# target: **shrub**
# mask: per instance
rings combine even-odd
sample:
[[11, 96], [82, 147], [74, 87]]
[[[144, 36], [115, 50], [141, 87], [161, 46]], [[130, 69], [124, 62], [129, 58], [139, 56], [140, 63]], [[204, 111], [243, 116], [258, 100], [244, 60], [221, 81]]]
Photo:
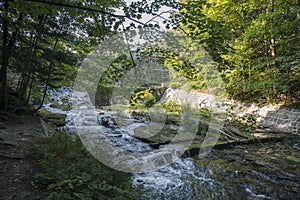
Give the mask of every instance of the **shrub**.
[[181, 112], [181, 105], [180, 105], [175, 101], [170, 101], [165, 103], [164, 102], [163, 106], [167, 111], [168, 112], [175, 112], [180, 114]]
[[67, 133], [63, 131], [58, 131], [51, 135], [48, 143], [44, 145], [40, 145], [35, 148], [42, 170], [42, 172], [36, 175], [37, 181], [46, 187], [49, 193], [47, 199], [57, 199], [61, 200], [66, 199], [82, 199], [86, 200], [93, 199], [132, 199], [131, 193], [130, 174], [117, 171], [107, 167], [99, 162], [93, 157], [89, 153], [82, 144], [78, 136], [73, 133]]
[[155, 104], [156, 100], [154, 96], [151, 92], [150, 89], [145, 89], [147, 90], [143, 90], [133, 93], [133, 94], [130, 100], [130, 105], [135, 108], [149, 108]]

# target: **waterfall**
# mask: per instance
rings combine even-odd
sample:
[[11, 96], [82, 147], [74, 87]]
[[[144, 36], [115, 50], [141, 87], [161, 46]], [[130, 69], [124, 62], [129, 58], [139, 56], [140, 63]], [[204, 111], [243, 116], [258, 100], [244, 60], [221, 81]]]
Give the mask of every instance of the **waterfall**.
[[[271, 199], [268, 195], [264, 194], [263, 188], [255, 187], [248, 179], [243, 181], [243, 174], [236, 170], [232, 172], [228, 169], [227, 171], [219, 167], [218, 163], [209, 165], [197, 165], [198, 159], [186, 156], [173, 159], [172, 155], [163, 154], [163, 159], [157, 161], [167, 165], [148, 172], [138, 173], [133, 173], [131, 178], [133, 189], [135, 199], [172, 199], [176, 200], [187, 199], [244, 199], [248, 198]], [[143, 167], [147, 169], [147, 164], [151, 170], [154, 164], [147, 159], [157, 153], [157, 149], [169, 145], [165, 144], [156, 146], [142, 139], [136, 138], [136, 130], [142, 128], [147, 127], [151, 122], [145, 117], [138, 117], [123, 113], [113, 111], [101, 110], [97, 110], [92, 106], [87, 93], [83, 92], [75, 94], [79, 98], [81, 103], [76, 111], [76, 105], [71, 111], [64, 111], [52, 108], [48, 103], [43, 106], [51, 112], [66, 114], [66, 130], [75, 132], [78, 128], [75, 123], [90, 127], [91, 133], [86, 140], [92, 143], [103, 140], [109, 141], [110, 145], [114, 147], [107, 161], [113, 160], [120, 154], [120, 150], [127, 152], [145, 155], [145, 157], [140, 157]], [[56, 102], [62, 102], [61, 99], [67, 97], [70, 101], [71, 97], [67, 94], [59, 94], [70, 90], [66, 89], [59, 92], [50, 92], [49, 95], [55, 95]], [[213, 154], [211, 159], [221, 160], [218, 155]], [[244, 153], [244, 149], [242, 147], [239, 151], [240, 159]], [[131, 159], [119, 161], [130, 164]], [[253, 177], [253, 184], [258, 181]], [[243, 171], [249, 173], [248, 169]], [[251, 173], [254, 177], [258, 175]], [[171, 127], [175, 130], [178, 128]]]

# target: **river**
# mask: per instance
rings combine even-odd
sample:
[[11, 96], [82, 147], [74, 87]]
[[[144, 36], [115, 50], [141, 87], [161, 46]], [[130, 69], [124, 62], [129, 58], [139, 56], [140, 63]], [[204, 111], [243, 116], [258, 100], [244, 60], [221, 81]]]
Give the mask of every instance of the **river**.
[[[299, 135], [288, 139], [273, 143], [266, 143], [262, 144], [258, 143], [244, 146], [236, 146], [226, 149], [220, 150], [214, 149], [204, 158], [191, 157], [179, 158], [169, 165], [155, 171], [144, 173], [138, 173], [132, 174], [132, 182], [135, 199], [175, 199], [237, 199], [300, 199], [300, 140]], [[125, 115], [126, 120], [130, 121], [130, 125], [125, 127], [120, 128], [116, 123], [118, 116], [114, 112], [102, 110], [96, 117], [98, 124], [105, 135], [110, 140], [111, 144], [132, 152], [150, 152], [154, 149], [151, 144], [134, 137], [132, 133], [138, 127], [146, 126], [149, 122], [144, 118]], [[66, 127], [70, 130], [75, 131], [74, 125], [71, 112], [67, 112]], [[54, 112], [61, 112], [58, 110], [51, 110]], [[46, 109], [51, 107], [45, 105]]]

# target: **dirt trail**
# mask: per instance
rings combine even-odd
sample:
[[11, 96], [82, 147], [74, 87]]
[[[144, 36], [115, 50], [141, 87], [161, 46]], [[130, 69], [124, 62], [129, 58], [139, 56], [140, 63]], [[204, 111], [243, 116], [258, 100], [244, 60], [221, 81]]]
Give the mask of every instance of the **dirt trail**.
[[42, 127], [40, 119], [35, 116], [21, 116], [5, 112], [0, 112], [0, 200], [20, 200], [43, 199], [45, 196], [45, 192], [35, 184], [33, 176], [39, 171], [39, 167], [36, 159], [35, 159], [31, 150], [35, 144], [41, 144], [47, 140], [47, 138]]

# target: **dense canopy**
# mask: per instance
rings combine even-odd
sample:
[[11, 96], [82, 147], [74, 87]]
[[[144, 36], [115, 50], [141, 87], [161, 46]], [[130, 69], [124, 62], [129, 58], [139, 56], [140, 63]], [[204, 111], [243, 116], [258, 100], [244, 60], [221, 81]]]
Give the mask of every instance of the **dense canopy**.
[[[145, 1], [138, 1], [130, 3], [120, 0], [100, 0], [78, 1], [69, 0], [51, 1], [37, 0], [27, 1], [17, 0], [11, 1], [5, 0], [0, 3], [1, 9], [1, 91], [0, 106], [5, 109], [14, 105], [22, 106], [28, 104], [31, 96], [42, 90], [46, 91], [49, 86], [54, 87], [65, 85], [69, 85], [76, 75], [76, 71], [87, 54], [103, 40], [119, 31], [140, 26], [160, 26], [155, 19], [160, 17], [163, 21], [165, 28], [172, 28], [176, 31], [182, 32], [192, 38], [207, 50], [216, 63], [226, 85], [228, 96], [244, 101], [273, 103], [283, 102], [290, 105], [295, 105], [299, 104], [300, 70], [299, 64], [300, 50], [300, 38], [299, 31], [300, 25], [299, 0], [271, 0], [267, 1], [253, 0], [236, 1], [232, 0], [195, 0], [178, 2], [174, 0], [163, 1], [157, 0], [149, 2]], [[161, 7], [169, 7], [168, 11], [170, 18], [166, 19], [160, 12]], [[142, 20], [144, 15], [151, 16], [147, 24]], [[102, 91], [105, 91], [106, 86], [102, 84]]]

